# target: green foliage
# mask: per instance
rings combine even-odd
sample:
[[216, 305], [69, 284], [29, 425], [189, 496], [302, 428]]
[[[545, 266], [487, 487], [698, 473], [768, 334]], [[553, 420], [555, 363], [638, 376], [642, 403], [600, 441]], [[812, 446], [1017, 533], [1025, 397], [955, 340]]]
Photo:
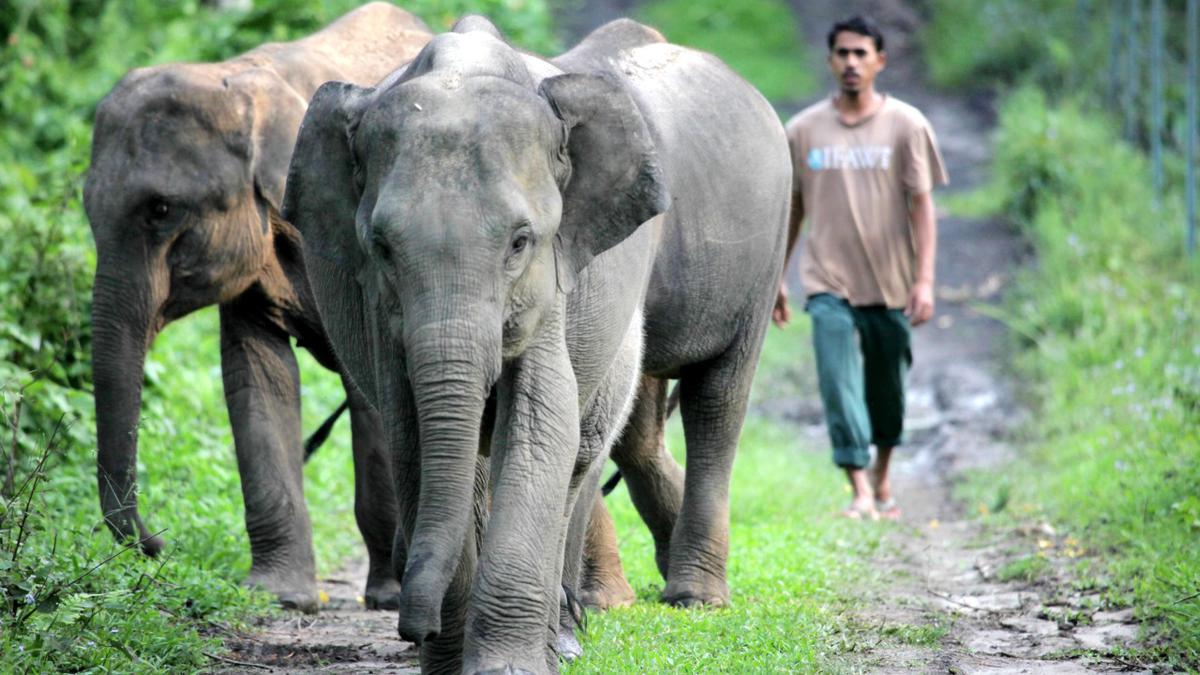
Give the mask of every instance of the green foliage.
[[1039, 555], [1033, 555], [1010, 561], [997, 571], [996, 578], [1003, 582], [1018, 580], [1028, 583], [1035, 582], [1051, 570], [1051, 564], [1045, 556]]
[[[97, 506], [93, 401], [90, 391], [90, 289], [96, 259], [80, 197], [96, 104], [128, 69], [157, 63], [224, 59], [267, 40], [287, 40], [306, 34], [360, 3], [355, 1], [256, 0], [250, 12], [219, 12], [196, 0], [172, 3], [95, 0], [18, 0], [0, 4], [0, 24], [7, 32], [0, 47], [0, 259], [0, 406], [5, 420], [0, 447], [0, 672], [103, 671], [132, 672], [191, 672], [210, 664], [202, 653], [221, 650], [213, 635], [250, 615], [269, 611], [270, 598], [238, 586], [250, 566], [241, 495], [221, 386], [216, 312], [212, 308], [166, 328], [147, 358], [139, 460], [141, 509], [151, 529], [164, 529], [168, 547], [162, 559], [151, 560], [117, 545], [104, 527]], [[354, 520], [348, 423], [344, 422], [305, 470], [320, 573], [327, 573], [349, 554], [361, 551]], [[557, 47], [543, 0], [418, 0], [403, 4], [439, 31], [467, 11], [489, 14], [516, 44], [549, 53]], [[343, 400], [340, 382], [301, 353], [304, 419], [321, 420]]]
[[753, 84], [771, 101], [795, 100], [811, 93], [816, 87], [815, 75], [807, 68], [808, 60], [798, 34], [797, 22], [788, 4], [777, 0], [748, 0], [732, 3], [713, 0], [655, 0], [642, 7], [639, 13], [641, 19], [662, 32], [669, 41], [713, 53]]
[[1120, 140], [1104, 115], [1068, 100], [1052, 107], [1035, 88], [1022, 88], [1002, 106], [990, 201], [1012, 216], [1034, 242], [1038, 262], [1020, 281], [1006, 318], [1022, 341], [1021, 369], [1039, 408], [1032, 453], [997, 485], [995, 472], [976, 481], [975, 491], [1003, 492], [1011, 513], [1042, 513], [1063, 524], [1107, 572], [1109, 602], [1134, 605], [1149, 624], [1148, 658], [1168, 660], [1177, 667], [1195, 668], [1200, 662], [1200, 554], [1200, 508], [1195, 497], [1200, 468], [1200, 311], [1198, 267], [1183, 256], [1179, 193], [1169, 193], [1155, 210], [1146, 158]]
[[[1099, 3], [1074, 0], [930, 0], [929, 21], [919, 35], [932, 83], [948, 89], [988, 89], [1029, 82], [1056, 96], [1067, 91], [1107, 110], [1123, 108], [1125, 87], [1133, 83], [1132, 133], [1148, 146], [1150, 138], [1150, 66], [1151, 40], [1149, 3], [1141, 3], [1140, 21], [1134, 38], [1136, 71], [1130, 71], [1130, 2]], [[1162, 81], [1164, 85], [1164, 142], [1168, 148], [1182, 148], [1186, 139], [1186, 120], [1183, 114], [1186, 93], [1185, 12], [1184, 2], [1164, 2]]]
[[1078, 3], [1074, 0], [932, 0], [929, 20], [921, 35], [930, 75], [934, 83], [947, 87], [981, 87], [1000, 82], [1012, 82], [1031, 72], [1047, 77], [1059, 77], [1068, 69], [1079, 69], [1080, 64], [1103, 63], [1106, 32], [1101, 29], [1098, 35], [1079, 30]]

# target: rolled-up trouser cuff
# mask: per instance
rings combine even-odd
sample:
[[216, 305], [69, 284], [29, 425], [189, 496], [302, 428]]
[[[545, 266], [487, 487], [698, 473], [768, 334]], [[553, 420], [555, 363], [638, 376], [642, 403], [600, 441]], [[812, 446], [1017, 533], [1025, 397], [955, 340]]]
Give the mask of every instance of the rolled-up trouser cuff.
[[864, 447], [835, 447], [833, 454], [833, 459], [835, 464], [840, 467], [850, 469], [862, 469], [867, 467], [870, 462], [870, 453], [868, 448]]

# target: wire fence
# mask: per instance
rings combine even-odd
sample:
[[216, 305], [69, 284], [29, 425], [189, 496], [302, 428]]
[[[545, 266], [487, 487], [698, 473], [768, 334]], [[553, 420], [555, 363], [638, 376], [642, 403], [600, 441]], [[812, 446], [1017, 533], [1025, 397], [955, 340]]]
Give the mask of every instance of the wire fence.
[[[1124, 136], [1128, 141], [1144, 148], [1150, 156], [1155, 194], [1153, 208], [1155, 215], [1164, 215], [1164, 202], [1168, 193], [1167, 142], [1179, 150], [1184, 162], [1184, 180], [1185, 218], [1182, 229], [1185, 249], [1190, 256], [1195, 256], [1197, 241], [1197, 135], [1198, 93], [1197, 61], [1200, 50], [1200, 0], [1179, 0], [1168, 4], [1167, 0], [1115, 0], [1109, 7], [1108, 100], [1119, 106]], [[1176, 51], [1182, 41], [1184, 68], [1183, 97], [1185, 101], [1183, 116], [1178, 115], [1178, 94], [1172, 98], [1166, 84], [1172, 73], [1179, 73], [1179, 58], [1170, 59], [1172, 31], [1171, 20], [1184, 19], [1184, 27], [1175, 27]], [[1089, 0], [1076, 0], [1081, 19], [1091, 10]]]

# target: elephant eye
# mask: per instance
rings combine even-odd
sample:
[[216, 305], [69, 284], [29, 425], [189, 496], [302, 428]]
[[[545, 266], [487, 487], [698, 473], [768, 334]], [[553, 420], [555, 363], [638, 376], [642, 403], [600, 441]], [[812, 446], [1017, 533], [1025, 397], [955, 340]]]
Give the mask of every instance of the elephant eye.
[[161, 198], [153, 198], [147, 203], [145, 211], [147, 220], [152, 223], [164, 220], [170, 215], [171, 211], [169, 204]]
[[516, 255], [523, 251], [527, 246], [529, 242], [529, 237], [527, 233], [522, 233], [514, 237], [511, 244], [510, 255]]
[[384, 237], [380, 235], [372, 236], [372, 247], [375, 254], [379, 259], [385, 262], [390, 262], [392, 258], [392, 250], [390, 245]]

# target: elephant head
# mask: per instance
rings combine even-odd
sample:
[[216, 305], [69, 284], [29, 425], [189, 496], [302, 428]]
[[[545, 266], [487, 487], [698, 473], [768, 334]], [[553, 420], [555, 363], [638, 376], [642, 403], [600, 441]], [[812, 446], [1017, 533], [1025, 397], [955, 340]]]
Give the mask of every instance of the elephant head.
[[274, 72], [256, 68], [237, 71], [218, 65], [171, 65], [131, 71], [100, 104], [96, 113], [91, 164], [84, 187], [84, 203], [99, 253], [93, 293], [93, 370], [97, 421], [99, 493], [106, 523], [119, 538], [136, 537], [151, 556], [163, 547], [162, 539], [150, 536], [138, 513], [135, 488], [137, 441], [145, 354], [164, 324], [210, 304], [228, 301], [245, 291], [260, 274], [272, 253], [269, 214], [281, 201], [294, 136], [307, 103]]
[[436, 36], [399, 77], [374, 89], [327, 82], [314, 96], [300, 132], [290, 168], [283, 215], [302, 232], [309, 279], [334, 347], [352, 378], [375, 402], [390, 427], [411, 413], [419, 451], [419, 496], [409, 527], [409, 554], [402, 585], [400, 633], [417, 642], [438, 634], [442, 600], [458, 564], [472, 509], [472, 484], [485, 401], [505, 366], [519, 361], [564, 293], [570, 291], [591, 259], [619, 243], [667, 206], [666, 188], [648, 128], [632, 97], [617, 80], [602, 76], [560, 74], [538, 81], [530, 72], [545, 73], [549, 65], [511, 49], [485, 20], [462, 21], [458, 32]]

